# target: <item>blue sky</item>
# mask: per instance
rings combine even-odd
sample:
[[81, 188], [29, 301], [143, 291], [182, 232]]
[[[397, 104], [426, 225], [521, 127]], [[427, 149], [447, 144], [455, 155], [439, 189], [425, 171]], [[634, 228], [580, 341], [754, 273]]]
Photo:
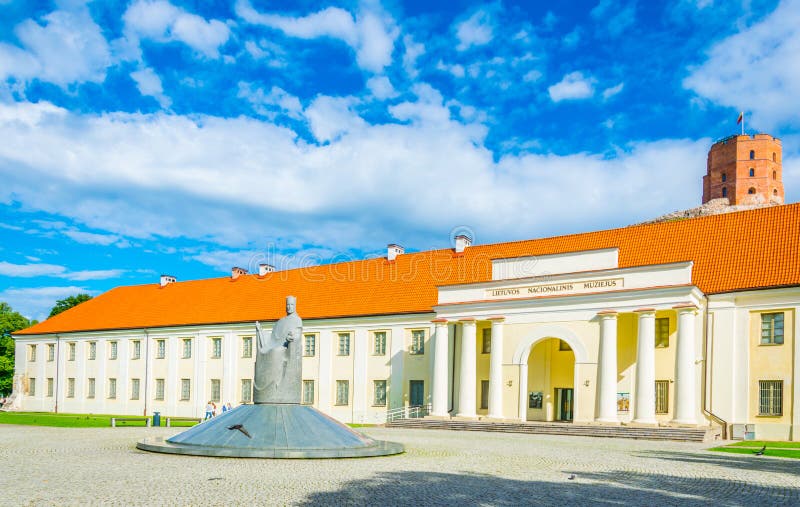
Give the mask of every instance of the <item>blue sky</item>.
[[397, 242], [412, 250], [447, 247], [454, 230], [468, 230], [479, 244], [622, 226], [699, 204], [707, 150], [714, 140], [737, 132], [737, 112], [745, 110], [747, 132], [766, 131], [782, 138], [787, 202], [797, 202], [800, 176], [800, 1], [721, 0], [525, 2], [415, 2], [113, 1], [0, 1], [0, 299], [30, 317], [42, 319], [57, 299], [83, 291], [95, 295], [118, 285], [154, 283], [163, 272], [183, 280], [226, 275], [234, 264], [255, 270], [259, 261], [289, 267], [383, 254], [387, 243]]

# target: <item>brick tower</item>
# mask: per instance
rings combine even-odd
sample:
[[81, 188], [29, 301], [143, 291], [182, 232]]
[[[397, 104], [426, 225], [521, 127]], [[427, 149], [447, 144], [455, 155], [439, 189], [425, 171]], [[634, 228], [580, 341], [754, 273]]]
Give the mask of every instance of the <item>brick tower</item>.
[[753, 135], [734, 135], [717, 142], [710, 149], [707, 161], [707, 175], [703, 177], [703, 204], [713, 199], [728, 198], [730, 205], [743, 205], [773, 203], [783, 204], [784, 200], [784, 189], [782, 181], [782, 166], [781, 162], [782, 152], [780, 140], [768, 134], [757, 134]]

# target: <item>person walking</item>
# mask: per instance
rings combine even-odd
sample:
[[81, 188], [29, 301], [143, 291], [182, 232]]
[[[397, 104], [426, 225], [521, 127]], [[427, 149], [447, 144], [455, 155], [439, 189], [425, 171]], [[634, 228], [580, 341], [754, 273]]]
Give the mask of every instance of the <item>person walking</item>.
[[209, 401], [206, 406], [204, 420], [207, 420], [213, 417], [213, 407], [211, 402]]

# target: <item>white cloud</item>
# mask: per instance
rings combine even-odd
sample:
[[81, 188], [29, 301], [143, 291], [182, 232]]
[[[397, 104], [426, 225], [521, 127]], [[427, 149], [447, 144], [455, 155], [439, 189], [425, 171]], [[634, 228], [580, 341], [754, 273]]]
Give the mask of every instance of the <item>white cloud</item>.
[[627, 4], [622, 4], [616, 0], [601, 0], [589, 13], [594, 18], [599, 25], [602, 31], [606, 32], [613, 37], [617, 37], [621, 35], [636, 22], [635, 2], [631, 2]]
[[391, 63], [395, 40], [399, 34], [394, 19], [375, 5], [363, 4], [354, 17], [349, 11], [336, 7], [329, 7], [303, 17], [293, 17], [259, 12], [254, 9], [248, 0], [238, 0], [235, 7], [236, 13], [248, 23], [265, 26], [279, 30], [289, 36], [305, 39], [325, 37], [341, 40], [355, 51], [357, 64], [363, 69], [376, 73], [380, 72]]
[[436, 69], [450, 74], [457, 78], [463, 78], [465, 75], [465, 68], [460, 64], [446, 64], [441, 60], [437, 62]]
[[624, 87], [624, 82], [620, 82], [620, 83], [614, 86], [607, 88], [602, 92], [602, 96], [605, 101], [616, 95], [622, 91]]
[[153, 69], [148, 67], [131, 73], [131, 78], [135, 81], [140, 92], [144, 96], [151, 96], [155, 98], [163, 108], [168, 108], [171, 104], [171, 99], [164, 94], [161, 80], [159, 76], [155, 73]]
[[581, 38], [581, 30], [578, 26], [562, 38], [562, 43], [566, 49], [572, 49], [576, 47], [579, 43]]
[[585, 77], [581, 71], [575, 71], [564, 76], [562, 80], [558, 83], [549, 87], [548, 92], [550, 97], [553, 102], [559, 102], [565, 100], [571, 100], [591, 98], [594, 94], [594, 89], [595, 79], [591, 77]]
[[79, 281], [109, 279], [110, 278], [117, 278], [127, 271], [119, 269], [107, 270], [92, 270], [70, 271], [64, 266], [43, 263], [23, 264], [16, 264], [0, 261], [0, 275], [3, 276], [23, 278], [43, 277], [52, 277]]
[[134, 47], [138, 46], [138, 39], [143, 38], [161, 42], [179, 41], [210, 58], [219, 58], [219, 48], [226, 43], [230, 36], [230, 30], [224, 22], [213, 19], [209, 21], [202, 17], [175, 6], [165, 0], [136, 0], [126, 11], [123, 16], [128, 43]]
[[718, 42], [709, 49], [707, 61], [692, 70], [690, 74], [683, 82], [684, 87], [717, 104], [752, 113], [752, 124], [764, 129], [773, 129], [780, 125], [800, 126], [800, 118], [795, 107], [788, 107], [797, 103], [797, 91], [800, 87], [800, 1], [784, 0], [774, 11], [760, 22]]
[[357, 103], [356, 99], [349, 97], [318, 96], [305, 111], [305, 115], [309, 122], [310, 128], [315, 138], [321, 142], [333, 141], [346, 134], [363, 129], [367, 124], [353, 108]]
[[41, 321], [47, 318], [52, 308], [55, 304], [57, 300], [83, 293], [94, 295], [94, 291], [87, 290], [85, 287], [73, 286], [57, 287], [8, 288], [0, 292], [0, 301], [5, 301], [16, 311], [30, 319], [35, 319]]
[[83, 231], [74, 226], [70, 226], [63, 222], [57, 221], [35, 220], [34, 223], [42, 230], [36, 229], [31, 229], [26, 232], [33, 234], [47, 236], [51, 236], [55, 233], [61, 234], [69, 238], [78, 243], [85, 244], [107, 246], [113, 245], [120, 248], [127, 248], [131, 246], [130, 242], [126, 239], [116, 234], [105, 234]]
[[243, 82], [238, 83], [239, 91], [237, 97], [246, 99], [252, 105], [253, 109], [261, 115], [271, 119], [275, 118], [280, 114], [284, 114], [295, 119], [302, 119], [302, 105], [299, 98], [274, 85], [269, 92], [265, 92], [263, 88], [255, 88], [251, 83]]
[[416, 78], [419, 73], [416, 67], [416, 60], [425, 53], [425, 46], [421, 43], [416, 43], [411, 35], [405, 35], [403, 38], [403, 42], [405, 49], [403, 57], [403, 67], [407, 74], [412, 78]]
[[543, 76], [542, 72], [538, 70], [534, 69], [527, 72], [523, 77], [523, 81], [530, 83], [536, 82], [540, 80]]
[[456, 36], [460, 43], [456, 46], [456, 50], [463, 51], [472, 47], [485, 45], [493, 39], [494, 35], [494, 20], [492, 15], [485, 10], [480, 9], [475, 12], [466, 20], [456, 25]]
[[388, 99], [397, 96], [397, 92], [388, 77], [384, 76], [375, 76], [367, 80], [366, 86], [377, 99], [382, 100]]
[[103, 36], [100, 28], [93, 20], [87, 8], [79, 7], [72, 10], [58, 10], [42, 16], [42, 25], [30, 18], [16, 26], [14, 31], [23, 47], [19, 47], [0, 42], [0, 81], [12, 77], [25, 81], [39, 79], [64, 87], [72, 83], [87, 82], [103, 82], [111, 59], [108, 43]]
[[255, 60], [262, 60], [266, 62], [267, 66], [274, 68], [285, 68], [288, 64], [288, 57], [286, 51], [278, 45], [265, 39], [260, 39], [258, 42], [250, 40], [245, 42], [245, 49]]

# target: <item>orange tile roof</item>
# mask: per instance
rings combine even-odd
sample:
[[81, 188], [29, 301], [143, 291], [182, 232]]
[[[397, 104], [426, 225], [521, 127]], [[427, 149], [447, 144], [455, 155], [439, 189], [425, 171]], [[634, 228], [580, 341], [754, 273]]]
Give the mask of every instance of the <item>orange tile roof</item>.
[[283, 315], [285, 295], [295, 295], [298, 299], [298, 312], [305, 319], [393, 314], [428, 313], [437, 302], [437, 285], [491, 280], [491, 259], [550, 254], [619, 247], [619, 267], [628, 267], [694, 260], [693, 283], [707, 294], [767, 287], [800, 285], [800, 203], [742, 212], [525, 241], [471, 246], [461, 255], [449, 249], [405, 254], [390, 263], [384, 258], [363, 260], [282, 271], [265, 276], [246, 275], [232, 281], [229, 277], [172, 283], [162, 289], [159, 284], [118, 287], [15, 335], [242, 322], [277, 319]]

